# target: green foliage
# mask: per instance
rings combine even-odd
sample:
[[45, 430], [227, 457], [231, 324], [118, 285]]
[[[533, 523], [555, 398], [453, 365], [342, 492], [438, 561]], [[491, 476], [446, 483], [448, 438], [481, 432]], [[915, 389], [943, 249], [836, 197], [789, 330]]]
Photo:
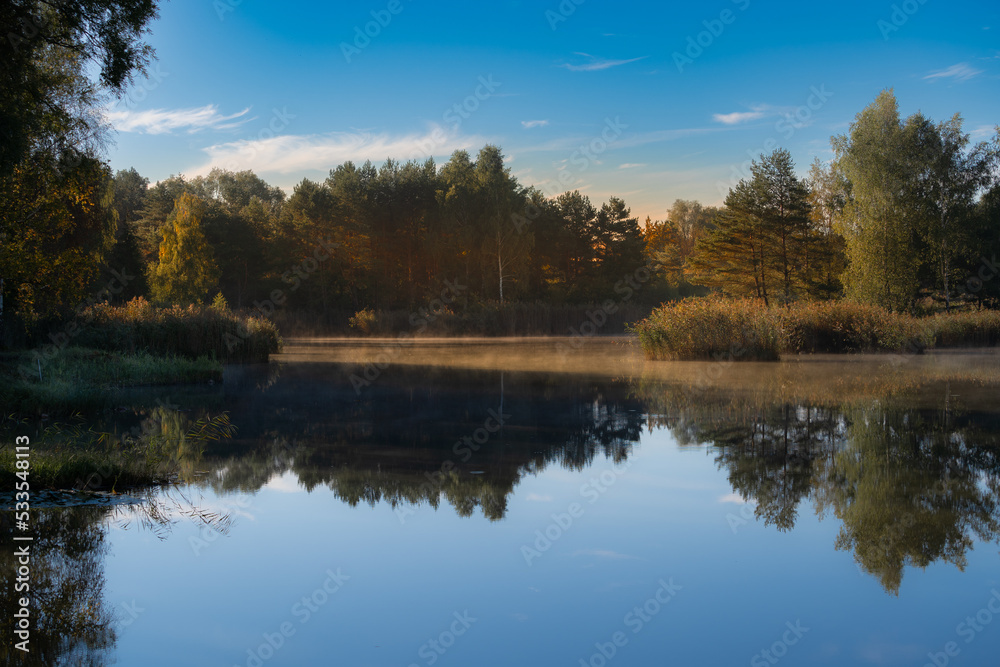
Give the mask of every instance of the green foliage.
[[848, 135], [833, 139], [837, 167], [851, 184], [838, 228], [845, 239], [848, 264], [844, 279], [847, 296], [865, 303], [875, 304], [893, 310], [905, 310], [910, 306], [918, 287], [919, 258], [911, 249], [911, 241], [916, 231], [916, 215], [908, 193], [908, 147], [895, 98], [891, 91], [883, 91], [874, 102], [857, 116]]
[[660, 270], [669, 283], [679, 288], [690, 285], [689, 262], [695, 251], [698, 241], [707, 234], [716, 228], [715, 222], [722, 210], [715, 207], [705, 207], [696, 201], [676, 199], [668, 213], [668, 220], [654, 222], [647, 218], [643, 236], [645, 244], [644, 253], [660, 267]]
[[[94, 108], [102, 104], [98, 99], [103, 92], [120, 95], [136, 74], [142, 74], [153, 55], [152, 49], [141, 41], [147, 25], [158, 14], [155, 0], [74, 0], [70, 2], [36, 2], [28, 0], [5, 2], [0, 10], [0, 60], [4, 65], [0, 72], [0, 130], [4, 138], [0, 145], [0, 178], [9, 175], [17, 165], [23, 165], [31, 155], [41, 152], [58, 158], [71, 147], [79, 148], [93, 140], [100, 130]], [[98, 77], [101, 90], [97, 90], [81, 73], [92, 70]], [[68, 87], [70, 80], [75, 91]]]
[[622, 199], [612, 196], [601, 207], [596, 216], [592, 243], [597, 264], [595, 276], [605, 286], [603, 295], [600, 291], [594, 293], [594, 297], [613, 296], [612, 286], [624, 276], [630, 275], [645, 264], [644, 251], [644, 239], [636, 218], [631, 217], [631, 212]]
[[981, 142], [970, 147], [970, 136], [962, 131], [962, 117], [957, 114], [947, 121], [935, 124], [918, 113], [907, 120], [906, 128], [916, 155], [916, 166], [911, 167], [914, 181], [911, 186], [918, 213], [918, 234], [926, 272], [934, 275], [934, 286], [941, 290], [946, 310], [950, 309], [953, 287], [965, 277], [967, 269], [961, 260], [975, 255], [984, 239], [974, 220], [977, 195], [992, 182], [1000, 147]]
[[700, 284], [716, 287], [731, 295], [756, 297], [767, 304], [773, 299], [782, 303], [788, 303], [806, 293], [809, 280], [807, 259], [815, 246], [820, 246], [823, 240], [812, 231], [809, 224], [810, 206], [805, 185], [796, 177], [790, 154], [781, 148], [751, 164], [751, 177], [739, 182], [727, 195], [725, 208], [715, 221], [715, 227], [699, 241], [690, 263]]
[[113, 245], [114, 218], [112, 181], [108, 168], [93, 157], [80, 157], [69, 164], [40, 156], [37, 160], [14, 167], [12, 174], [0, 179], [0, 275], [4, 280], [4, 309], [29, 323], [41, 317], [63, 314], [83, 301], [97, 281], [102, 262]]
[[[496, 268], [495, 281], [499, 302], [504, 303], [505, 282], [510, 295], [511, 281], [524, 282], [528, 253], [533, 243], [533, 236], [530, 231], [519, 227], [514, 216], [525, 209], [525, 198], [515, 178], [511, 175], [509, 167], [505, 167], [504, 156], [498, 146], [487, 145], [479, 152], [475, 165], [476, 185], [483, 202], [481, 222], [483, 226], [481, 235], [483, 255], [489, 259], [489, 264]], [[485, 291], [483, 295], [492, 296], [489, 291]]]
[[112, 295], [112, 301], [123, 303], [137, 296], [148, 294], [149, 288], [146, 276], [147, 262], [144, 258], [137, 226], [145, 203], [148, 186], [148, 179], [141, 177], [134, 168], [129, 170], [119, 170], [113, 178], [114, 196], [113, 205], [117, 218], [115, 229], [115, 241], [106, 258], [104, 263], [109, 273], [113, 271], [122, 276], [127, 276], [131, 279], [122, 288], [120, 292]]
[[848, 135], [834, 137], [835, 168], [846, 182], [843, 207], [837, 216], [837, 228], [845, 239], [848, 264], [845, 276], [846, 294], [853, 299], [895, 310], [910, 309], [921, 286], [941, 289], [946, 310], [950, 307], [955, 282], [961, 282], [989, 233], [977, 223], [976, 197], [994, 181], [998, 147], [983, 142], [969, 148], [969, 135], [962, 132], [960, 115], [936, 125], [918, 113], [901, 122], [893, 91], [885, 90], [855, 118]]
[[849, 184], [839, 171], [815, 158], [811, 165], [807, 185], [809, 193], [811, 233], [816, 241], [810, 246], [805, 275], [810, 295], [823, 299], [839, 297], [843, 292], [842, 275], [846, 267], [845, 245], [844, 238], [835, 230], [835, 221], [842, 212], [846, 201], [846, 195]]
[[218, 292], [213, 299], [211, 306], [212, 309], [218, 313], [225, 314], [230, 312], [229, 304], [221, 292]]
[[206, 208], [201, 200], [189, 194], [183, 194], [176, 200], [174, 210], [163, 229], [159, 252], [159, 261], [150, 271], [151, 294], [154, 300], [160, 303], [186, 305], [193, 303], [202, 303], [208, 293], [217, 283], [219, 275], [212, 248], [207, 241], [201, 227], [201, 222]]

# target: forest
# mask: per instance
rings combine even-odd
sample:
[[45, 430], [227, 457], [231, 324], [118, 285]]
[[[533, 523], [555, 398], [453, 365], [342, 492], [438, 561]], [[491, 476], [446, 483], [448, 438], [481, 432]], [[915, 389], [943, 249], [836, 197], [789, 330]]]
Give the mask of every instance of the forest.
[[[917, 315], [960, 307], [996, 307], [1000, 289], [995, 258], [1000, 239], [1000, 186], [997, 136], [975, 142], [958, 115], [940, 122], [918, 113], [902, 118], [893, 91], [884, 90], [855, 117], [848, 132], [831, 138], [832, 160], [815, 159], [803, 177], [784, 148], [759, 156], [718, 207], [678, 198], [660, 219], [639, 220], [620, 196], [598, 203], [576, 189], [551, 197], [513, 177], [501, 147], [487, 144], [475, 154], [457, 150], [444, 162], [395, 161], [333, 164], [324, 180], [303, 179], [289, 194], [249, 171], [214, 170], [201, 177], [172, 176], [154, 183], [134, 169], [112, 171], [105, 156], [112, 131], [100, 112], [103, 93], [121, 91], [149, 63], [150, 51], [137, 47], [139, 31], [69, 50], [61, 47], [58, 21], [28, 44], [4, 45], [20, 78], [6, 83], [17, 94], [1, 104], [6, 138], [0, 158], [0, 312], [5, 344], [27, 340], [99, 302], [122, 304], [139, 297], [157, 306], [217, 303], [240, 312], [269, 316], [278, 310], [337, 329], [387, 311], [421, 308], [449, 285], [461, 287], [456, 306], [530, 304], [537, 308], [630, 301], [648, 308], [684, 297], [714, 294], [758, 299], [768, 306], [841, 298]], [[99, 83], [86, 76], [87, 55], [107, 63]], [[149, 16], [121, 16], [122, 25], [140, 26]]]

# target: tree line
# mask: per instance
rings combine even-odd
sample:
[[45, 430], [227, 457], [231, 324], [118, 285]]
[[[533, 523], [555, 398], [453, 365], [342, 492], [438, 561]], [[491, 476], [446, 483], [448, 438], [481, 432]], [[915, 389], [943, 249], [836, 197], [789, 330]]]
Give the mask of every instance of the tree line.
[[894, 94], [888, 89], [856, 117], [847, 134], [831, 138], [834, 157], [828, 164], [815, 159], [806, 178], [797, 178], [790, 154], [781, 148], [752, 162], [748, 176], [730, 189], [721, 212], [686, 223], [670, 217], [657, 241], [665, 264], [681, 279], [739, 296], [753, 296], [768, 304], [787, 304], [795, 300], [845, 297], [895, 310], [950, 308], [956, 298], [979, 305], [997, 305], [1000, 291], [996, 253], [1000, 242], [1000, 132], [990, 141], [972, 142], [959, 114], [937, 124], [920, 113], [901, 120]]
[[249, 171], [234, 172], [216, 169], [206, 176], [187, 179], [177, 175], [151, 186], [133, 169], [114, 175], [115, 206], [124, 228], [117, 255], [133, 273], [147, 272], [147, 285], [136, 284], [137, 294], [146, 291], [157, 301], [181, 303], [209, 299], [218, 291], [231, 305], [247, 307], [276, 288], [295, 289], [294, 308], [314, 311], [402, 308], [425, 300], [447, 280], [460, 281], [471, 298], [494, 301], [533, 300], [581, 303], [610, 297], [616, 281], [646, 265], [643, 233], [623, 199], [612, 197], [598, 207], [577, 190], [549, 200], [536, 189], [519, 184], [509, 171], [500, 148], [488, 144], [474, 156], [459, 150], [440, 168], [432, 161], [400, 163], [390, 159], [377, 168], [371, 163], [338, 165], [322, 183], [304, 178], [288, 197]]
[[[847, 134], [831, 138], [835, 159], [825, 164], [816, 158], [805, 178], [798, 177], [790, 153], [780, 148], [751, 162], [748, 176], [731, 188], [721, 208], [677, 199], [664, 220], [638, 222], [622, 198], [612, 197], [598, 207], [577, 190], [549, 198], [513, 178], [499, 146], [486, 145], [475, 157], [459, 150], [440, 168], [432, 162], [341, 164], [322, 183], [304, 179], [288, 198], [252, 173], [217, 170], [196, 179], [172, 177], [151, 187], [133, 169], [114, 176], [115, 207], [131, 239], [120, 246], [137, 274], [148, 268], [150, 295], [162, 302], [196, 301], [220, 292], [229, 302], [245, 307], [277, 284], [304, 286], [294, 307], [314, 311], [400, 308], [417, 303], [446, 279], [461, 280], [475, 299], [586, 303], [614, 297], [613, 285], [643, 266], [655, 275], [643, 294], [647, 302], [712, 292], [760, 298], [766, 305], [845, 297], [895, 310], [950, 308], [956, 300], [994, 306], [1000, 293], [995, 254], [1000, 238], [1000, 193], [997, 138], [973, 144], [958, 115], [937, 124], [919, 113], [901, 121], [893, 92], [885, 91], [855, 119]], [[319, 243], [331, 251], [321, 261], [308, 259]]]

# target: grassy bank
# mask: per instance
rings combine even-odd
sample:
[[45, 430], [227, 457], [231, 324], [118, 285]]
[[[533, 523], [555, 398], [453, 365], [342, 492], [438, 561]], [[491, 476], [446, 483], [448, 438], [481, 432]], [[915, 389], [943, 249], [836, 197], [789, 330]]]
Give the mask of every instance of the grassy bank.
[[632, 328], [638, 335], [646, 358], [662, 360], [728, 359], [733, 360], [777, 360], [782, 353], [920, 352], [933, 347], [992, 346], [1000, 343], [1000, 311], [982, 311], [942, 314], [922, 318], [887, 311], [877, 307], [841, 301], [795, 304], [788, 308], [767, 308], [755, 300], [687, 299], [662, 306]]
[[70, 347], [47, 359], [39, 357], [30, 352], [6, 353], [0, 357], [0, 398], [6, 414], [19, 413], [67, 414], [113, 406], [120, 392], [128, 387], [221, 381], [223, 368], [219, 361], [205, 357], [190, 359], [177, 356], [161, 357], [142, 352], [131, 354]]
[[281, 351], [282, 340], [275, 325], [265, 318], [239, 314], [228, 309], [208, 306], [197, 306], [162, 308], [155, 306], [138, 297], [124, 306], [97, 305], [83, 312], [81, 318], [85, 324], [73, 334], [72, 343], [81, 347], [131, 353], [145, 353], [158, 356], [178, 356], [187, 358], [212, 357], [224, 362], [256, 362], [267, 361], [269, 354]]

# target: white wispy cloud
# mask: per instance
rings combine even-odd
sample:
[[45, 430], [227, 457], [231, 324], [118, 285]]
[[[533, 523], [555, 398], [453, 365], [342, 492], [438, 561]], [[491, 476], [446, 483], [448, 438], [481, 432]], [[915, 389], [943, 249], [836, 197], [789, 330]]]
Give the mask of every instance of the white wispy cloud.
[[546, 120], [531, 120], [521, 121], [522, 127], [529, 129], [537, 127], [541, 127], [549, 125], [549, 120], [545, 119]]
[[963, 62], [951, 66], [942, 70], [933, 71], [922, 78], [925, 80], [929, 80], [933, 81], [941, 79], [953, 79], [957, 81], [962, 82], [969, 80], [982, 73], [982, 70], [975, 69], [968, 64]]
[[649, 57], [645, 56], [629, 59], [621, 59], [617, 60], [600, 58], [592, 55], [580, 52], [574, 53], [589, 59], [589, 62], [581, 64], [563, 64], [562, 66], [571, 71], [597, 71], [638, 61]]
[[487, 143], [487, 139], [475, 135], [466, 136], [437, 125], [431, 125], [426, 132], [395, 136], [385, 133], [361, 132], [335, 132], [312, 135], [283, 135], [270, 138], [242, 140], [214, 145], [203, 149], [208, 156], [207, 162], [187, 172], [189, 176], [205, 175], [216, 167], [234, 170], [250, 169], [256, 172], [289, 173], [305, 170], [327, 170], [347, 161], [381, 160], [387, 158], [421, 161], [432, 156], [447, 156], [456, 150], [473, 148]]
[[541, 495], [533, 493], [529, 493], [526, 498], [527, 501], [536, 502], [552, 502], [552, 497], [548, 495]]
[[993, 126], [983, 125], [974, 129], [969, 132], [970, 138], [974, 140], [978, 140], [991, 138], [1000, 131], [1000, 126]]
[[727, 125], [734, 125], [760, 119], [768, 115], [769, 108], [765, 106], [754, 106], [750, 111], [734, 112], [723, 114], [713, 114], [713, 119], [717, 122]]
[[200, 107], [181, 109], [155, 109], [140, 111], [125, 109], [108, 109], [104, 115], [117, 131], [151, 134], [163, 134], [178, 130], [185, 130], [190, 133], [206, 129], [226, 130], [238, 127], [252, 119], [244, 117], [250, 111], [249, 107], [239, 112], [229, 115], [222, 115], [216, 105], [211, 104]]
[[624, 163], [619, 165], [618, 169], [626, 169], [642, 167], [646, 166], [646, 163]]
[[735, 493], [731, 493], [726, 495], [720, 496], [717, 500], [717, 502], [722, 503], [745, 504], [747, 501], [740, 495]]

